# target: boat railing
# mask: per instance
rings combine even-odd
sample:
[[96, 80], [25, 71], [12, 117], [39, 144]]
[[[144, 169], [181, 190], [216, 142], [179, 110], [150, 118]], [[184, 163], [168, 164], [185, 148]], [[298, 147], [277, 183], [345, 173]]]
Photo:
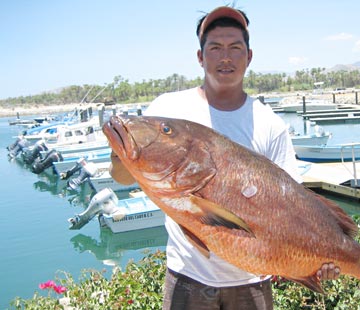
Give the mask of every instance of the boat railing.
[[[341, 160], [345, 168], [352, 174], [353, 178], [353, 182], [352, 187], [360, 187], [360, 181], [357, 177], [357, 173], [356, 164], [360, 161], [355, 159], [358, 157], [355, 154], [356, 148], [359, 147], [360, 147], [360, 143], [347, 143], [341, 145]], [[349, 168], [345, 165], [344, 154], [344, 150], [347, 148], [351, 148], [352, 160], [352, 164], [353, 172], [351, 172]]]

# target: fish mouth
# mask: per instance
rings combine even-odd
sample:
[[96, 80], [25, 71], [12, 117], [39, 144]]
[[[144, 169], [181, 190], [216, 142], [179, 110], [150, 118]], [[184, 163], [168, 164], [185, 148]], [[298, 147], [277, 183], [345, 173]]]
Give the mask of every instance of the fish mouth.
[[112, 116], [108, 122], [103, 125], [103, 131], [105, 135], [108, 139], [111, 147], [119, 157], [123, 159], [127, 158], [131, 160], [136, 160], [139, 156], [139, 149], [136, 144], [134, 139], [127, 129], [128, 123], [130, 123], [132, 119], [123, 119], [117, 116]]

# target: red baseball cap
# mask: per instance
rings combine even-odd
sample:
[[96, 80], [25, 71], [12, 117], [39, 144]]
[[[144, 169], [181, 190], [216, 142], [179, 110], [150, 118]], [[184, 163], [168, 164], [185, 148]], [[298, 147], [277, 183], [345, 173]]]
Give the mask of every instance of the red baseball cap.
[[198, 37], [200, 41], [205, 31], [212, 22], [220, 18], [225, 17], [231, 18], [237, 21], [243, 26], [246, 31], [248, 31], [247, 27], [247, 23], [246, 19], [242, 13], [235, 9], [230, 7], [224, 6], [215, 9], [208, 14], [204, 19], [202, 23], [200, 28]]

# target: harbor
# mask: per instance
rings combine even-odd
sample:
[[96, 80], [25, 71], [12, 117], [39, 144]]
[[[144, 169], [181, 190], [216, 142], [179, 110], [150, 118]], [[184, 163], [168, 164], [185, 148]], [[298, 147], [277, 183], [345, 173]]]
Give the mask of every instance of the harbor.
[[[4, 216], [0, 221], [4, 247], [10, 255], [1, 259], [1, 272], [6, 278], [9, 285], [3, 290], [4, 300], [9, 300], [19, 295], [30, 298], [40, 282], [53, 278], [58, 270], [72, 273], [75, 279], [83, 268], [104, 269], [110, 276], [113, 266], [124, 267], [127, 262], [132, 259], [138, 260], [142, 257], [145, 250], [165, 249], [167, 237], [165, 227], [158, 222], [156, 226], [123, 231], [122, 223], [149, 218], [155, 214], [155, 209], [148, 210], [150, 215], [143, 214], [123, 218], [121, 214], [101, 216], [99, 221], [97, 212], [81, 229], [69, 229], [69, 220], [84, 213], [98, 193], [107, 187], [113, 187], [119, 201], [123, 202], [129, 198], [129, 192], [118, 188], [114, 182], [109, 182], [109, 175], [105, 176], [92, 173], [86, 182], [79, 182], [77, 187], [69, 187], [69, 179], [61, 179], [49, 169], [38, 174], [34, 173], [18, 158], [8, 159], [6, 147], [11, 144], [20, 127], [9, 125], [9, 117], [0, 118], [1, 140], [1, 168], [7, 181], [3, 186], [3, 208], [11, 209], [11, 219]], [[297, 160], [306, 187], [334, 199], [350, 214], [360, 214], [360, 194], [357, 180], [360, 174], [360, 164], [351, 160], [325, 163]], [[280, 117], [288, 124], [292, 126], [298, 135], [296, 139], [302, 143], [311, 137], [319, 139], [315, 143], [334, 147], [340, 145], [359, 142], [357, 133], [360, 129], [360, 125], [356, 123], [351, 124], [339, 123], [322, 125], [324, 134], [315, 131], [315, 126], [310, 124], [298, 113], [279, 112]], [[100, 164], [96, 169], [105, 172]], [[108, 162], [104, 162], [102, 167], [108, 167]], [[74, 174], [73, 179], [77, 178], [81, 174]], [[20, 290], [18, 284], [24, 282]], [[116, 202], [115, 207], [122, 205]]]
[[[109, 227], [100, 227], [99, 222], [96, 217], [80, 230], [70, 230], [68, 219], [85, 210], [96, 193], [89, 183], [85, 182], [76, 189], [69, 188], [66, 180], [62, 180], [49, 169], [39, 174], [35, 174], [21, 160], [8, 158], [7, 146], [14, 142], [16, 136], [21, 129], [16, 125], [9, 125], [9, 119], [15, 119], [17, 116], [0, 118], [0, 164], [3, 179], [2, 186], [2, 199], [1, 208], [3, 215], [0, 220], [0, 233], [2, 237], [2, 248], [7, 254], [0, 257], [0, 274], [7, 280], [0, 293], [0, 309], [5, 309], [9, 306], [9, 302], [17, 296], [30, 299], [40, 284], [65, 272], [71, 274], [77, 282], [82, 270], [87, 269], [102, 270], [107, 277], [111, 277], [113, 267], [124, 268], [130, 260], [137, 261], [144, 257], [146, 251], [165, 250], [167, 239], [167, 233], [164, 226], [114, 234]], [[120, 199], [128, 197], [128, 191], [116, 193]], [[28, 119], [35, 117], [29, 114]]]
[[[312, 190], [324, 192], [346, 199], [353, 199], [357, 204], [360, 197], [360, 137], [356, 136], [356, 131], [360, 126], [360, 106], [358, 100], [358, 91], [343, 95], [330, 94], [319, 96], [308, 95], [309, 100], [304, 94], [298, 101], [298, 108], [295, 112], [291, 111], [286, 112], [282, 107], [282, 102], [280, 99], [273, 109], [277, 113], [284, 119], [286, 123], [290, 124], [301, 134], [305, 135], [314, 130], [315, 126], [320, 126], [325, 131], [331, 133], [332, 137], [324, 144], [310, 145], [308, 142], [301, 145], [294, 144], [294, 148], [298, 158], [298, 163], [299, 167], [306, 167], [302, 175], [304, 185]], [[319, 104], [315, 107], [311, 109], [311, 104], [313, 98], [322, 98], [323, 102], [328, 102], [327, 106]], [[319, 102], [319, 99], [315, 99], [314, 102]], [[290, 105], [286, 101], [285, 105]]]

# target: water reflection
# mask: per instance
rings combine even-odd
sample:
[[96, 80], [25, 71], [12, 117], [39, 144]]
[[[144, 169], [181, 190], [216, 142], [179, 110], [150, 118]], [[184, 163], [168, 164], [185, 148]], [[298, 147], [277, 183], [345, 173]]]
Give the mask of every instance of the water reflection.
[[38, 181], [34, 182], [33, 186], [37, 190], [41, 192], [48, 192], [53, 195], [64, 198], [68, 198], [69, 203], [73, 206], [77, 206], [86, 207], [94, 194], [95, 194], [93, 190], [87, 182], [85, 182], [76, 189], [75, 190], [71, 188], [67, 185], [67, 180], [63, 180], [59, 178], [59, 176], [54, 174], [50, 171], [45, 171], [38, 175]]
[[164, 226], [157, 227], [121, 233], [113, 233], [107, 228], [100, 228], [100, 241], [89, 236], [82, 234], [78, 234], [70, 240], [74, 247], [79, 253], [88, 252], [92, 253], [96, 258], [98, 260], [102, 261], [104, 264], [113, 266], [116, 265], [122, 266], [121, 260], [124, 256], [126, 251], [152, 248], [156, 249], [160, 247], [165, 247], [167, 242], [168, 235]]

